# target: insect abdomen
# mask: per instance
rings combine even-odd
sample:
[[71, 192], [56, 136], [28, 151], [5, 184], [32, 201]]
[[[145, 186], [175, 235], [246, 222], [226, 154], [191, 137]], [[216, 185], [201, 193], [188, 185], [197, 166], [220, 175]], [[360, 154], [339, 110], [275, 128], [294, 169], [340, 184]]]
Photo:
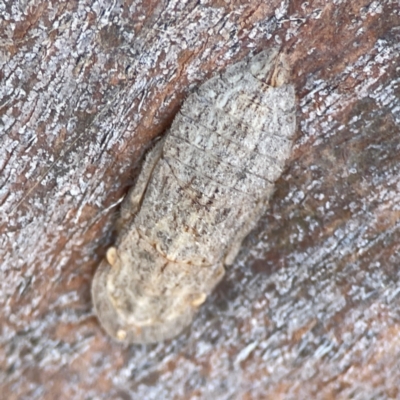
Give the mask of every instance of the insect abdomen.
[[170, 260], [198, 262], [213, 265], [223, 258], [231, 242], [253, 214], [254, 208], [267, 201], [273, 191], [275, 180], [281, 175], [285, 161], [290, 153], [292, 130], [288, 132], [279, 130], [281, 124], [286, 125], [289, 121], [278, 121], [275, 116], [285, 114], [285, 109], [294, 106], [281, 100], [287, 98], [286, 87], [282, 87], [282, 97], [278, 88], [272, 88], [252, 77], [248, 77], [239, 87], [214, 78], [205, 84], [211, 87], [220, 85], [218, 93], [203, 87], [187, 99], [180, 113], [175, 119], [165, 141], [162, 156], [153, 174], [138, 220], [148, 222], [139, 225], [145, 235], [158, 244], [161, 252]]

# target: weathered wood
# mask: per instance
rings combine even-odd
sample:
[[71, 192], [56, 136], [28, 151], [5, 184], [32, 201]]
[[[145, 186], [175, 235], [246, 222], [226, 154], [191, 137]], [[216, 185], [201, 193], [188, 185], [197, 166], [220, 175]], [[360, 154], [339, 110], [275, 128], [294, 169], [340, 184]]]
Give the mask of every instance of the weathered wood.
[[[0, 388], [6, 399], [161, 398], [358, 398], [400, 398], [400, 296], [399, 292], [400, 234], [400, 91], [399, 87], [400, 21], [398, 1], [261, 2], [257, 1], [217, 2], [95, 2], [89, 1], [47, 2], [34, 0], [24, 5], [11, 1], [0, 4], [2, 18], [0, 28], [0, 258], [1, 262], [0, 301], [3, 310], [0, 322]], [[176, 339], [159, 345], [125, 347], [111, 342], [97, 324], [90, 301], [90, 283], [98, 262], [110, 241], [118, 203], [135, 178], [135, 169], [152, 140], [166, 130], [187, 93], [211, 75], [248, 54], [278, 43], [289, 56], [298, 100], [298, 138], [294, 156], [271, 202], [271, 208], [248, 239], [234, 266], [188, 330]]]

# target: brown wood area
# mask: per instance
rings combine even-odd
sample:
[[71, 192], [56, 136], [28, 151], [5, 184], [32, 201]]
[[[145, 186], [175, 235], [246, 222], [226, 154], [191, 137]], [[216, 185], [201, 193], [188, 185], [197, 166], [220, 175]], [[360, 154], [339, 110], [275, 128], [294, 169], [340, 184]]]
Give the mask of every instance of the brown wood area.
[[[0, 345], [0, 398], [19, 399], [400, 399], [400, 4], [398, 0], [288, 1], [205, 1], [183, 0], [177, 1], [7, 0], [0, 3]], [[272, 200], [270, 209], [246, 241], [235, 264], [201, 310], [191, 327], [174, 340], [154, 345], [123, 346], [111, 341], [100, 327], [91, 309], [90, 286], [94, 271], [114, 236], [112, 231], [120, 200], [134, 181], [144, 152], [169, 126], [186, 95], [207, 78], [248, 54], [279, 43], [289, 57], [298, 102], [296, 147]]]

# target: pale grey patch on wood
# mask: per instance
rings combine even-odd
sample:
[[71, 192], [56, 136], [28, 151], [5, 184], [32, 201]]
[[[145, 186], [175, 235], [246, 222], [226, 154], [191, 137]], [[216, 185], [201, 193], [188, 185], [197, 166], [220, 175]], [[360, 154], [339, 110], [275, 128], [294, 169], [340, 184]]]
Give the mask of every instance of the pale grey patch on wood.
[[104, 329], [115, 339], [129, 343], [150, 343], [170, 338], [181, 332], [191, 321], [195, 312], [222, 278], [225, 272], [224, 265], [231, 265], [239, 250], [242, 241], [264, 213], [274, 189], [274, 183], [280, 176], [291, 151], [295, 125], [295, 98], [293, 85], [288, 84], [287, 62], [277, 49], [270, 49], [227, 68], [226, 72], [215, 76], [206, 82], [187, 98], [166, 135], [147, 156], [137, 182], [124, 201], [118, 226], [118, 235], [115, 246], [110, 248], [96, 273], [92, 287], [92, 295], [95, 311]]

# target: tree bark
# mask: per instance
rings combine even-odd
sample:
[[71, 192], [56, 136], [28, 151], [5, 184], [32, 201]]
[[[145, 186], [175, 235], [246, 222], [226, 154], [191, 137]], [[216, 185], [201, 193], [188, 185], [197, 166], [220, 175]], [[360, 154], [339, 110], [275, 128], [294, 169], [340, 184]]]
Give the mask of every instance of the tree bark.
[[[400, 69], [400, 4], [398, 0], [314, 1], [146, 1], [14, 1], [1, 2], [0, 55], [0, 259], [1, 263], [0, 302], [3, 311], [0, 320], [0, 388], [6, 399], [150, 399], [371, 398], [400, 398], [400, 269]], [[223, 282], [205, 304], [190, 328], [174, 340], [147, 346], [122, 346], [108, 339], [91, 311], [90, 285], [96, 267], [113, 239], [113, 226], [121, 199], [134, 181], [143, 153], [168, 127], [186, 95], [207, 78], [248, 54], [278, 44], [289, 57], [298, 103], [296, 148], [265, 215], [245, 243], [236, 263], [228, 271]]]

